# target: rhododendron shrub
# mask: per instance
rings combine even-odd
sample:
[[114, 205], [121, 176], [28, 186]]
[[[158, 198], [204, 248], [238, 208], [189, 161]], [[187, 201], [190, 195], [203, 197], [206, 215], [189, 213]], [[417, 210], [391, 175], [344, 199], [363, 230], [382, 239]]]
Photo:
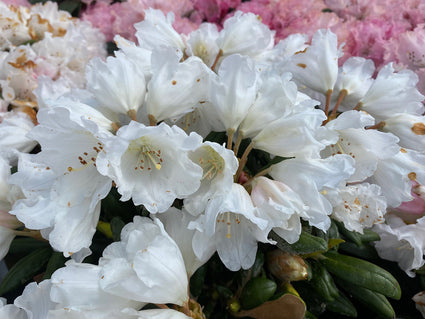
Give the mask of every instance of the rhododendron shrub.
[[[17, 262], [0, 285], [0, 294], [12, 293], [32, 276], [44, 272], [11, 303], [1, 302], [0, 315], [16, 318], [212, 318], [231, 316], [262, 318], [264, 313], [279, 314], [286, 312], [290, 318], [304, 318], [307, 310], [324, 318], [332, 311], [338, 315], [361, 316], [350, 300], [361, 300], [378, 315], [394, 317], [396, 313], [387, 299], [401, 299], [401, 288], [392, 274], [380, 267], [380, 257], [397, 263], [404, 278], [413, 278], [422, 271], [425, 240], [422, 229], [423, 217], [419, 216], [409, 223], [394, 214], [407, 202], [423, 199], [425, 182], [424, 123], [424, 96], [417, 90], [418, 77], [412, 70], [398, 70], [392, 62], [376, 69], [372, 61], [362, 57], [345, 57], [337, 36], [329, 29], [320, 29], [308, 35], [295, 33], [280, 41], [256, 14], [237, 11], [220, 28], [210, 22], [185, 35], [176, 30], [174, 22], [180, 14], [150, 8], [143, 12], [145, 18], [134, 25], [136, 43], [119, 35], [114, 37], [118, 50], [106, 59], [94, 58], [86, 65], [81, 85], [57, 89], [55, 79], [38, 76], [34, 93], [36, 106], [30, 105], [33, 123], [25, 137], [28, 143], [22, 148], [5, 147], [5, 158], [0, 161], [1, 214], [0, 253], [7, 258], [8, 251], [25, 250], [29, 244], [40, 248]], [[39, 33], [61, 49], [61, 38]], [[18, 139], [22, 131], [7, 130], [12, 139]], [[314, 296], [322, 306], [315, 308]], [[223, 12], [227, 4], [220, 2]]]

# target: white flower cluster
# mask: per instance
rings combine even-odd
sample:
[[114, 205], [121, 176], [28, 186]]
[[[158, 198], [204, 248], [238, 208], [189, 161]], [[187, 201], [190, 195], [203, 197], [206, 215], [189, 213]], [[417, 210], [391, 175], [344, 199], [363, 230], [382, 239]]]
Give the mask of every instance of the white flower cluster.
[[32, 108], [38, 107], [36, 95], [58, 96], [73, 88], [84, 88], [86, 80], [84, 74], [87, 61], [96, 56], [105, 57], [106, 53], [104, 36], [99, 30], [95, 29], [89, 24], [73, 18], [68, 12], [59, 10], [56, 2], [48, 2], [27, 7], [16, 7], [0, 2], [0, 129], [0, 152], [10, 154], [12, 149], [28, 152], [37, 144], [24, 136], [37, 123], [36, 114]]
[[[175, 318], [171, 315], [151, 316], [136, 311], [146, 303], [183, 305], [188, 302], [187, 278], [216, 252], [229, 270], [248, 269], [254, 263], [258, 242], [271, 243], [267, 234], [272, 230], [289, 243], [297, 242], [301, 231], [301, 220], [324, 231], [330, 227], [331, 218], [341, 221], [348, 230], [360, 232], [383, 221], [388, 206], [395, 207], [411, 199], [411, 183], [425, 184], [424, 124], [422, 96], [416, 89], [417, 76], [411, 71], [394, 72], [391, 65], [384, 67], [373, 79], [374, 67], [370, 61], [352, 57], [339, 69], [337, 39], [331, 31], [319, 30], [309, 45], [303, 35], [293, 35], [275, 46], [273, 33], [253, 14], [237, 13], [225, 23], [220, 33], [213, 24], [205, 24], [187, 36], [181, 36], [172, 27], [173, 15], [150, 9], [146, 13], [145, 20], [135, 25], [139, 45], [116, 36], [119, 52], [105, 61], [95, 57], [86, 68], [87, 87], [55, 99], [40, 93], [38, 103], [46, 106], [37, 113], [38, 124], [27, 136], [41, 145], [41, 151], [34, 155], [20, 153], [17, 172], [8, 179], [8, 183], [21, 190], [20, 199], [10, 199], [11, 213], [28, 229], [39, 230], [55, 249], [75, 259], [53, 275], [51, 282], [30, 285], [14, 306], [4, 306], [28, 314], [29, 292], [39, 288], [44, 304], [45, 318], [65, 318], [65, 314], [88, 318], [104, 318], [114, 314], [114, 318]], [[138, 217], [123, 229], [121, 240], [107, 247], [97, 266], [80, 263], [89, 248], [99, 219], [101, 200], [107, 196], [113, 184], [123, 198], [144, 206], [154, 220]], [[253, 149], [268, 153], [276, 160], [274, 164], [259, 171], [249, 171], [245, 166]], [[225, 145], [203, 140], [212, 131], [228, 133]], [[184, 204], [181, 210], [172, 205], [177, 198]]]

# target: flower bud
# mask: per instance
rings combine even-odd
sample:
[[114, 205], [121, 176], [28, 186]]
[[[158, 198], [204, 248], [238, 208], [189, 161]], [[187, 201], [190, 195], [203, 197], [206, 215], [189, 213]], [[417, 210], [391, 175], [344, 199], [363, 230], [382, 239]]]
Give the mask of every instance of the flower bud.
[[301, 257], [296, 255], [292, 255], [286, 252], [279, 250], [274, 250], [268, 254], [267, 259], [268, 268], [273, 275], [277, 278], [285, 282], [304, 280], [307, 279], [308, 274], [307, 267], [304, 261]]

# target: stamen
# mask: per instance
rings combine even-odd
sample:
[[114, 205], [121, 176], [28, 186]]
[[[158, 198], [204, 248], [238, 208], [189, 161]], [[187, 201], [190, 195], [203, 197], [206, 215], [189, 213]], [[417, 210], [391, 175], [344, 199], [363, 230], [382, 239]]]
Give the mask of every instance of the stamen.
[[344, 89], [340, 91], [337, 101], [332, 111], [331, 116], [331, 117], [336, 115], [337, 110], [339, 106], [345, 97], [347, 96], [348, 92], [346, 89]]
[[160, 163], [156, 163], [154, 159], [151, 154], [151, 151], [145, 151], [145, 153], [147, 156], [155, 166], [156, 169], [159, 170], [161, 169], [161, 165]]
[[226, 213], [227, 217], [227, 232], [226, 237], [230, 239], [231, 237], [231, 228], [230, 217], [230, 213], [228, 212]]
[[339, 140], [336, 144], [338, 148], [342, 154], [346, 154], [345, 153], [339, 142]]
[[329, 111], [330, 101], [333, 90], [331, 89], [329, 89], [326, 93], [326, 98], [325, 111], [324, 111], [326, 116], [328, 116]]
[[161, 156], [161, 150], [153, 150], [147, 138], [142, 137], [138, 139], [131, 142], [127, 151], [133, 153], [136, 158], [135, 164], [135, 170], [142, 170], [147, 169], [149, 172], [154, 166], [156, 170], [161, 170], [163, 160]]
[[211, 67], [211, 71], [212, 70], [214, 71], [217, 64], [220, 58], [223, 54], [223, 50], [222, 52], [221, 48], [217, 55], [213, 64]]
[[202, 180], [206, 179], [210, 180], [214, 178], [217, 174], [223, 172], [225, 165], [225, 161], [212, 147], [208, 146], [202, 146], [202, 154], [199, 158], [199, 164], [203, 170], [203, 175], [201, 179]]

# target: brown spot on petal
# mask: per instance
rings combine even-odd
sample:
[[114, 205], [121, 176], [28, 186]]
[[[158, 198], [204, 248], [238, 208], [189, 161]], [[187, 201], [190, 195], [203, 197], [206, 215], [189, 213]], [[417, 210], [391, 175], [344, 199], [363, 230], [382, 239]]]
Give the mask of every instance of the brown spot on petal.
[[355, 204], [357, 205], [361, 205], [361, 204], [358, 198], [356, 197], [354, 201]]
[[402, 149], [401, 147], [400, 152], [405, 153], [407, 153], [407, 150], [403, 148]]
[[307, 67], [306, 64], [302, 63], [298, 63], [297, 66], [298, 66], [305, 69]]
[[421, 122], [417, 123], [415, 123], [411, 129], [412, 130], [414, 134], [419, 135], [425, 135], [425, 124]]
[[171, 83], [173, 84], [171, 85], [176, 85], [177, 81], [175, 80], [174, 79]]
[[37, 65], [31, 60], [27, 60], [27, 58], [25, 52], [24, 52], [21, 56], [17, 58], [15, 62], [9, 62], [7, 63], [14, 67], [16, 67], [15, 68], [24, 70], [27, 68], [35, 68]]
[[302, 50], [295, 52], [295, 56], [297, 54], [305, 53], [307, 51], [307, 47], [303, 50]]

